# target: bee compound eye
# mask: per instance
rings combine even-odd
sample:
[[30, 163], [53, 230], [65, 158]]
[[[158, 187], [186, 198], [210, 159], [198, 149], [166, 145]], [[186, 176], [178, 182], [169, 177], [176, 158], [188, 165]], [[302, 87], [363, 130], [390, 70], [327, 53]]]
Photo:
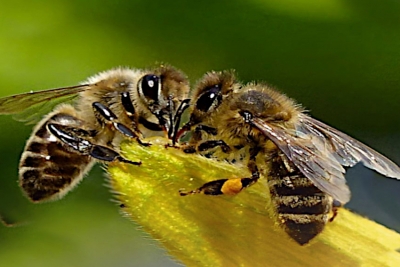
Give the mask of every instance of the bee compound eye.
[[158, 100], [159, 90], [160, 77], [155, 75], [149, 74], [150, 75], [145, 75], [142, 79], [140, 83], [141, 89], [142, 92], [145, 97], [155, 101]]
[[220, 91], [220, 87], [219, 85], [215, 85], [209, 89], [204, 93], [200, 96], [196, 103], [196, 107], [197, 109], [202, 111], [205, 112], [209, 111], [212, 106], [218, 104], [214, 102], [216, 101], [220, 101], [221, 99]]

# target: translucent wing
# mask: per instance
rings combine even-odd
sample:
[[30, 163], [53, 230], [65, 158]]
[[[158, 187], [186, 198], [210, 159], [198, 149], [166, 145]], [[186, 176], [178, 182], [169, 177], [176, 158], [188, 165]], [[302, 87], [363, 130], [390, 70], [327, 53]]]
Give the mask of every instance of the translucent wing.
[[376, 171], [388, 177], [400, 179], [400, 167], [381, 154], [362, 143], [343, 133], [311, 117], [303, 115], [301, 119], [300, 118], [302, 130], [306, 133], [316, 134], [320, 139], [328, 145], [331, 152], [343, 166], [354, 166], [356, 163], [361, 162], [367, 167]]
[[253, 119], [253, 125], [274, 142], [283, 153], [295, 164], [297, 168], [321, 190], [325, 192], [343, 204], [349, 201], [350, 197], [350, 192], [344, 176], [345, 170], [342, 166], [353, 166], [358, 162], [363, 162], [365, 166], [373, 169], [389, 177], [400, 178], [400, 168], [388, 159], [382, 155], [356, 140], [333, 128], [322, 123], [306, 115], [301, 115], [300, 122], [295, 130], [289, 130], [269, 124], [258, 118]]
[[47, 113], [54, 108], [54, 106], [62, 102], [70, 101], [76, 97], [78, 93], [89, 88], [89, 84], [53, 89], [26, 93], [0, 98], [0, 114], [14, 114], [15, 119], [21, 121], [31, 123], [37, 121], [43, 114]]
[[313, 182], [316, 187], [330, 195], [335, 199], [344, 204], [350, 200], [350, 191], [348, 187], [344, 176], [345, 170], [332, 154], [328, 152], [327, 148], [324, 143], [319, 140], [321, 139], [308, 135], [304, 135], [296, 136], [294, 129], [292, 133], [280, 127], [269, 124], [258, 118], [253, 118], [253, 125], [269, 138], [295, 165], [303, 174]]

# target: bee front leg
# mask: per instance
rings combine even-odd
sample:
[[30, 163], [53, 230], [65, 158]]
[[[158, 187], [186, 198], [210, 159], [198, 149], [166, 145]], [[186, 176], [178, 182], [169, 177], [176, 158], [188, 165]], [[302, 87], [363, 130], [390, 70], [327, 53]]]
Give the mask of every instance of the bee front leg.
[[137, 130], [133, 131], [131, 129], [119, 122], [117, 117], [108, 107], [103, 104], [99, 102], [93, 102], [92, 106], [97, 117], [99, 121], [105, 121], [112, 124], [112, 125], [117, 131], [130, 138], [132, 138], [136, 140], [140, 145], [146, 146], [150, 146], [152, 144], [148, 143], [142, 142], [139, 136], [140, 132], [136, 129]]
[[49, 123], [47, 127], [50, 133], [52, 134], [66, 145], [79, 152], [84, 155], [88, 155], [98, 160], [109, 162], [118, 161], [135, 165], [141, 165], [141, 162], [135, 162], [128, 160], [123, 157], [116, 151], [110, 148], [103, 146], [94, 144], [89, 141], [90, 137], [90, 132], [82, 129], [53, 123]]
[[252, 174], [251, 177], [240, 178], [222, 179], [216, 180], [206, 183], [200, 187], [194, 190], [186, 192], [181, 190], [179, 192], [181, 196], [184, 196], [194, 194], [217, 195], [235, 195], [239, 193], [244, 189], [247, 188], [257, 182], [260, 176], [256, 162], [256, 157], [260, 150], [259, 148], [250, 148], [250, 157], [248, 163], [248, 168]]
[[218, 133], [216, 128], [211, 127], [204, 125], [198, 125], [193, 132], [193, 134], [189, 144], [183, 147], [183, 151], [186, 153], [190, 153], [203, 152], [216, 147], [220, 146], [223, 152], [227, 153], [231, 151], [231, 148], [222, 140], [209, 140], [201, 142], [202, 138], [202, 132], [204, 132], [211, 135], [217, 135]]
[[219, 146], [223, 152], [228, 153], [232, 150], [231, 149], [223, 140], [209, 140], [203, 142], [198, 145], [197, 150], [201, 152], [206, 151]]
[[[132, 123], [133, 134], [134, 133], [138, 133], [137, 136], [141, 133], [138, 127], [138, 121], [137, 117], [133, 103], [129, 92], [122, 92], [121, 95], [121, 102], [126, 114], [130, 119]], [[137, 139], [138, 143], [145, 146], [150, 144], [143, 143], [139, 138]], [[162, 128], [157, 125], [155, 125], [156, 127], [155, 131], [156, 130], [162, 130], [160, 129]]]

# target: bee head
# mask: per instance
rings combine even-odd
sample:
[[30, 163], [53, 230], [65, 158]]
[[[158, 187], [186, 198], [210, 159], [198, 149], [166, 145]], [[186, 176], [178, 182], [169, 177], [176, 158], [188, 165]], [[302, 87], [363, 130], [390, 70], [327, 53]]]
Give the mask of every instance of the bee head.
[[216, 72], [212, 72], [206, 73], [203, 77], [198, 83], [194, 92], [192, 99], [194, 99], [190, 120], [189, 124], [195, 125], [203, 121], [204, 121], [218, 109], [223, 101], [233, 90], [235, 82], [235, 77], [233, 71], [228, 71]]
[[154, 115], [158, 121], [159, 125], [167, 132], [170, 138], [175, 126], [175, 122], [182, 113], [177, 111], [182, 107], [182, 102], [186, 101], [189, 89], [189, 83], [185, 74], [178, 70], [170, 66], [161, 65], [161, 66], [148, 73], [141, 78], [138, 83], [138, 93], [140, 100], [152, 115]]

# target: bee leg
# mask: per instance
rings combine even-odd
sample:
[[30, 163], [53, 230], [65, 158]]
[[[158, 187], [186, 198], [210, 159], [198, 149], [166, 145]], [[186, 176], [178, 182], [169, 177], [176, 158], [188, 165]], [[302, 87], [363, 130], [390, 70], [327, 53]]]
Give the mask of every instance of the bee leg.
[[256, 183], [259, 178], [259, 173], [257, 171], [252, 174], [252, 177], [244, 178], [220, 179], [209, 182], [194, 190], [185, 192], [183, 189], [179, 191], [180, 195], [183, 196], [194, 194], [217, 195], [235, 195], [239, 193], [244, 189]]
[[339, 208], [343, 206], [339, 201], [335, 200], [333, 200], [332, 207], [332, 216], [333, 217], [329, 218], [329, 222], [333, 222], [333, 221], [336, 217], [338, 214], [338, 212]]
[[137, 165], [141, 165], [141, 162], [135, 162], [128, 160], [123, 157], [117, 152], [116, 151], [104, 146], [97, 145], [93, 145], [91, 149], [90, 150], [89, 155], [99, 160], [109, 162], [118, 161], [130, 164]]
[[196, 147], [193, 145], [187, 144], [182, 146], [182, 150], [183, 152], [188, 154], [192, 154], [197, 152]]
[[[113, 149], [103, 146], [94, 144], [85, 138], [86, 134], [90, 133], [82, 129], [67, 126], [53, 123], [48, 123], [47, 127], [51, 134], [52, 134], [61, 141], [73, 149], [80, 152], [84, 155], [88, 155], [98, 160], [110, 162], [114, 161], [118, 161], [135, 165], [141, 165], [141, 162], [134, 162], [126, 159]], [[90, 137], [88, 134], [86, 137]]]
[[92, 106], [97, 117], [100, 122], [100, 123], [105, 120], [107, 121], [105, 122], [111, 123], [115, 129], [124, 135], [130, 138], [136, 139], [139, 144], [144, 146], [148, 146], [152, 145], [150, 143], [146, 143], [141, 141], [138, 133], [132, 130], [119, 122], [117, 117], [108, 107], [103, 104], [99, 102], [93, 102]]
[[198, 125], [195, 129], [195, 132], [199, 132], [203, 131], [211, 135], [217, 135], [218, 133], [216, 128], [207, 126], [205, 125], [200, 125], [202, 124]]
[[209, 141], [202, 142], [197, 148], [198, 151], [202, 152], [219, 146], [222, 150], [223, 152], [227, 153], [231, 151], [231, 148], [222, 140], [207, 140]]
[[204, 143], [206, 143], [201, 147], [203, 148], [199, 149], [198, 145], [202, 139], [202, 132], [205, 132], [211, 135], [217, 135], [217, 131], [216, 128], [211, 127], [204, 125], [198, 125], [193, 132], [191, 140], [191, 142], [183, 147], [182, 150], [186, 153], [194, 153], [207, 150], [217, 146], [221, 146], [222, 150], [226, 149], [228, 153], [229, 150], [230, 152], [230, 148], [224, 141], [220, 140], [212, 140], [206, 141], [201, 143], [200, 146]]
[[[146, 120], [141, 117], [137, 118], [138, 117], [135, 113], [135, 109], [132, 102], [129, 92], [122, 92], [121, 95], [121, 102], [126, 114], [130, 119], [132, 122], [132, 128], [134, 133], [138, 133], [137, 135], [141, 134], [141, 133], [137, 125], [140, 123], [146, 126], [146, 128], [156, 131], [161, 131], [162, 127], [159, 125], [155, 123], [150, 122]], [[138, 143], [142, 143], [139, 138]]]
[[127, 115], [131, 120], [134, 124], [135, 129], [137, 129], [136, 124], [135, 108], [134, 108], [129, 92], [124, 92], [122, 93], [121, 94], [121, 102], [124, 108]]
[[207, 195], [235, 195], [239, 193], [244, 189], [252, 185], [257, 182], [260, 177], [257, 165], [256, 164], [255, 158], [258, 153], [261, 150], [257, 148], [251, 148], [250, 151], [250, 158], [248, 164], [248, 168], [252, 173], [251, 177], [242, 178], [222, 179], [216, 180], [206, 183], [202, 186], [197, 189], [190, 191], [186, 192], [182, 190], [179, 191], [180, 195], [183, 196], [194, 194], [199, 194], [201, 193]]

